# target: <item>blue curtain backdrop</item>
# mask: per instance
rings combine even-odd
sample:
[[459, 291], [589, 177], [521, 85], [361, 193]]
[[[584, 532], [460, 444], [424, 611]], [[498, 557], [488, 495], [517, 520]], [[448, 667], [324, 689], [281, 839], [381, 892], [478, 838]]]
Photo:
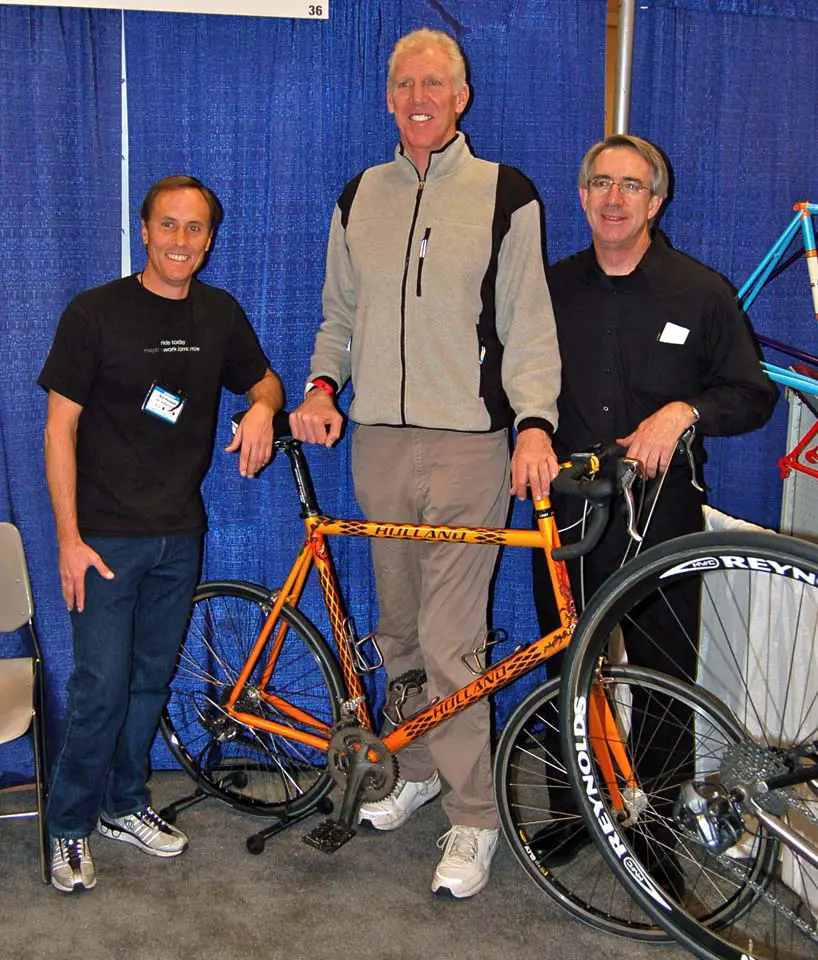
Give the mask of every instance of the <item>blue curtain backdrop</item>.
[[[332, 209], [344, 184], [362, 168], [391, 158], [397, 131], [385, 104], [386, 65], [391, 48], [402, 34], [421, 25], [448, 30], [459, 38], [468, 57], [474, 101], [462, 125], [479, 155], [517, 165], [534, 180], [545, 200], [551, 255], [564, 255], [584, 243], [584, 229], [573, 200], [576, 167], [583, 151], [603, 130], [605, 2], [450, 3], [445, 5], [415, 1], [334, 2], [329, 23], [137, 13], [126, 13], [126, 50], [129, 96], [131, 194], [137, 198], [153, 180], [170, 171], [191, 171], [215, 188], [227, 212], [205, 280], [231, 290], [244, 305], [274, 366], [285, 382], [291, 406], [299, 403], [318, 322], [326, 238]], [[302, 532], [292, 484], [283, 462], [254, 482], [241, 481], [234, 462], [217, 452], [207, 485], [209, 521], [205, 575], [234, 576], [276, 584], [282, 581]], [[529, 559], [526, 551], [509, 551], [500, 573], [494, 618], [520, 641], [537, 632], [528, 590]], [[375, 629], [376, 613], [368, 543], [336, 539], [333, 549], [350, 608], [362, 633]], [[329, 451], [310, 448], [309, 455], [322, 508], [329, 514], [358, 516], [349, 475], [349, 441]], [[180, 49], [185, 51], [186, 71], [171, 84], [156, 83]], [[305, 608], [322, 630], [328, 627], [315, 590]], [[518, 512], [518, 523], [529, 523], [530, 506]]]
[[[793, 203], [816, 198], [818, 63], [814, 53], [818, 6], [813, 0], [642, 0], [636, 10], [631, 129], [664, 147], [675, 170], [675, 198], [661, 224], [675, 246], [715, 267], [739, 288], [791, 219]], [[773, 423], [754, 436], [708, 442], [711, 460], [707, 472], [712, 502], [727, 512], [777, 528], [782, 494], [776, 459], [785, 451], [787, 404], [780, 402]], [[756, 332], [814, 354], [818, 353], [818, 336], [803, 258], [764, 290], [750, 313]], [[768, 360], [783, 366], [790, 362], [784, 355], [768, 352]]]
[[[397, 37], [418, 26], [440, 27], [459, 37], [469, 58], [475, 100], [462, 125], [479, 155], [517, 165], [533, 179], [546, 202], [550, 257], [563, 256], [585, 243], [585, 227], [574, 201], [575, 171], [583, 150], [603, 133], [605, 0], [450, 0], [445, 6], [432, 0], [335, 0], [327, 23], [216, 16], [126, 13], [132, 250], [135, 270], [142, 266], [137, 207], [149, 184], [170, 172], [192, 172], [217, 189], [227, 218], [203, 280], [229, 289], [242, 302], [294, 405], [299, 399], [318, 322], [325, 242], [332, 208], [344, 183], [363, 167], [390, 158], [396, 139], [394, 122], [385, 109], [386, 61]], [[20, 525], [33, 574], [38, 626], [45, 640], [55, 730], [59, 720], [71, 660], [69, 623], [59, 591], [54, 531], [41, 461], [46, 398], [34, 384], [63, 307], [79, 291], [106, 282], [120, 273], [121, 23], [120, 12], [0, 6], [0, 59], [5, 83], [0, 104], [0, 230], [3, 370], [0, 374], [0, 517]], [[302, 531], [286, 465], [278, 462], [258, 481], [240, 481], [235, 462], [217, 448], [205, 493], [211, 520], [203, 574], [279, 583]], [[526, 551], [512, 551], [503, 562], [493, 619], [523, 641], [535, 633]], [[361, 633], [375, 625], [374, 596], [366, 542], [337, 541], [335, 553]], [[317, 489], [326, 513], [357, 515], [349, 477], [347, 440], [332, 451], [310, 450]], [[5, 747], [1, 769], [18, 772], [29, 766], [21, 753], [18, 766]], [[242, 401], [225, 400], [223, 440], [228, 440], [228, 414]], [[325, 627], [314, 593], [307, 609]], [[516, 510], [516, 523], [528, 525], [530, 510]], [[160, 747], [156, 763], [168, 762]]]
[[[575, 199], [575, 172], [584, 149], [602, 134], [604, 0], [469, 2], [335, 0], [329, 23], [133, 13], [125, 14], [128, 54], [132, 209], [153, 179], [186, 170], [214, 185], [228, 214], [205, 280], [228, 288], [243, 302], [273, 363], [297, 403], [319, 314], [325, 236], [333, 203], [344, 182], [365, 165], [389, 158], [396, 134], [384, 104], [385, 65], [391, 45], [405, 31], [423, 25], [446, 28], [462, 41], [470, 61], [474, 100], [463, 125], [479, 155], [516, 164], [535, 181], [546, 203], [550, 258], [558, 258], [587, 243], [587, 230]], [[0, 516], [21, 526], [33, 574], [40, 630], [45, 635], [52, 694], [59, 709], [70, 661], [70, 635], [58, 585], [55, 542], [41, 459], [45, 398], [33, 384], [63, 307], [73, 295], [120, 272], [120, 13], [0, 6], [0, 55], [5, 83], [0, 105], [0, 228], [3, 371], [0, 375]], [[663, 224], [674, 243], [740, 283], [790, 218], [790, 204], [810, 197], [818, 64], [809, 52], [818, 14], [813, 1], [645, 0], [637, 11], [632, 129], [659, 142], [672, 157], [677, 196]], [[211, 517], [204, 574], [279, 582], [300, 531], [286, 467], [278, 463], [257, 482], [241, 482], [233, 462], [217, 451], [206, 491]], [[713, 443], [709, 477], [718, 506], [775, 526], [780, 493], [774, 460], [784, 447], [783, 407], [774, 426], [750, 439]], [[816, 352], [815, 335], [803, 267], [798, 263], [762, 295], [752, 315], [759, 331]], [[508, 551], [499, 580], [493, 620], [521, 639], [533, 633], [525, 552]], [[355, 514], [348, 469], [348, 442], [331, 451], [310, 451], [318, 489], [326, 512]], [[342, 578], [356, 586], [348, 600], [363, 632], [376, 623], [366, 543], [337, 543]], [[140, 250], [135, 208], [131, 219], [134, 250]], [[528, 524], [528, 509], [515, 509], [516, 523]], [[309, 611], [323, 624], [313, 595]]]
[[[120, 269], [120, 13], [0, 5], [0, 61], [3, 73], [0, 119], [0, 335], [3, 360], [0, 376], [0, 519], [13, 521], [20, 527], [28, 556], [37, 608], [37, 621], [46, 641], [48, 682], [60, 701], [71, 659], [69, 623], [59, 591], [54, 534], [42, 463], [42, 441], [45, 418], [45, 395], [35, 383], [63, 307], [76, 293], [114, 277]], [[3, 783], [3, 770], [27, 769], [24, 749], [15, 744], [4, 748], [0, 779]], [[13, 638], [1, 637], [4, 652], [12, 649]]]

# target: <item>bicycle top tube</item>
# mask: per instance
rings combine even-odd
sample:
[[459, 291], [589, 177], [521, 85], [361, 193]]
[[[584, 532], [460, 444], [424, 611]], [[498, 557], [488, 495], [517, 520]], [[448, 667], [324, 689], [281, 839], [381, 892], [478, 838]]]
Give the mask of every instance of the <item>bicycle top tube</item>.
[[[289, 414], [281, 410], [274, 417], [275, 449], [287, 455], [300, 501], [302, 518], [313, 520], [310, 531], [339, 536], [481, 543], [535, 548], [544, 546], [541, 531], [509, 528], [451, 527], [444, 525], [412, 524], [392, 521], [378, 522], [322, 517], [306, 457], [300, 441], [289, 435]], [[569, 461], [561, 465], [561, 472], [552, 483], [552, 488], [567, 496], [581, 496], [589, 505], [591, 513], [583, 539], [569, 546], [558, 546], [551, 552], [554, 560], [567, 560], [586, 554], [595, 547], [607, 524], [611, 501], [617, 493], [620, 478], [616, 481], [610, 476], [600, 476], [600, 471], [609, 464], [624, 462], [625, 448], [615, 443], [605, 446], [600, 444], [590, 450], [575, 454]], [[549, 498], [534, 501], [535, 517], [539, 520], [553, 516]]]
[[[535, 548], [547, 545], [543, 535], [542, 521], [554, 516], [548, 497], [533, 501], [538, 530], [528, 531], [512, 528], [487, 528], [363, 521], [322, 517], [309, 466], [300, 441], [291, 436], [288, 411], [280, 410], [273, 416], [274, 449], [284, 453], [288, 458], [299, 498], [302, 518], [310, 520], [310, 532], [340, 536], [482, 543]], [[552, 559], [560, 561], [574, 559], [590, 552], [596, 545], [607, 525], [611, 501], [618, 494], [630, 497], [630, 484], [625, 485], [626, 470], [633, 471], [637, 464], [625, 458], [626, 450], [618, 443], [606, 445], [598, 444], [591, 449], [573, 454], [571, 460], [560, 465], [560, 473], [552, 483], [552, 488], [567, 496], [579, 496], [584, 498], [590, 510], [590, 518], [581, 541], [567, 546], [556, 545], [552, 551]], [[243, 411], [233, 415], [232, 420], [235, 429], [245, 415]], [[611, 476], [609, 465], [615, 465], [616, 477]], [[608, 467], [608, 475], [600, 475]]]

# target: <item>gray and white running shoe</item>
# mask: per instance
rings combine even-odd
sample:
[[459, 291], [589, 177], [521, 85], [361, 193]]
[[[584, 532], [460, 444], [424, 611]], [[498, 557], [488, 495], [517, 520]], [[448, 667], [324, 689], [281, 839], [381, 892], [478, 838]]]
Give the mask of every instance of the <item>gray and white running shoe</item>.
[[148, 855], [167, 858], [181, 855], [188, 846], [188, 837], [182, 832], [162, 819], [149, 805], [144, 810], [118, 817], [111, 817], [104, 813], [99, 818], [97, 829], [102, 836], [134, 845]]
[[74, 838], [57, 837], [51, 840], [51, 883], [59, 891], [68, 893], [93, 889], [97, 882], [94, 863], [91, 855], [88, 837]]

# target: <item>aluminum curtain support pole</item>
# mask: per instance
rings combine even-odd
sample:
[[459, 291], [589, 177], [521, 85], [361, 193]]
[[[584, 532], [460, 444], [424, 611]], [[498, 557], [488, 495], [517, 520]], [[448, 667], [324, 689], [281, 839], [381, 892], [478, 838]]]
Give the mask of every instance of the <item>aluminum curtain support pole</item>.
[[617, 56], [615, 78], [613, 133], [628, 133], [631, 90], [635, 0], [618, 0]]

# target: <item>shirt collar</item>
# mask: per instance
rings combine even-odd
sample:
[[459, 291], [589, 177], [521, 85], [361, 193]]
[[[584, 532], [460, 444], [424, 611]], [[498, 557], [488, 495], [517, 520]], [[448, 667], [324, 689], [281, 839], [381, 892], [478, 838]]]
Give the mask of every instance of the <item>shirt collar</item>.
[[[661, 231], [657, 231], [645, 253], [632, 272], [616, 279], [626, 287], [631, 286], [638, 288], [653, 288], [664, 283], [664, 263], [670, 248]], [[599, 266], [593, 243], [580, 254], [584, 261], [585, 270], [583, 278], [586, 282], [599, 286], [612, 287], [614, 282]]]

